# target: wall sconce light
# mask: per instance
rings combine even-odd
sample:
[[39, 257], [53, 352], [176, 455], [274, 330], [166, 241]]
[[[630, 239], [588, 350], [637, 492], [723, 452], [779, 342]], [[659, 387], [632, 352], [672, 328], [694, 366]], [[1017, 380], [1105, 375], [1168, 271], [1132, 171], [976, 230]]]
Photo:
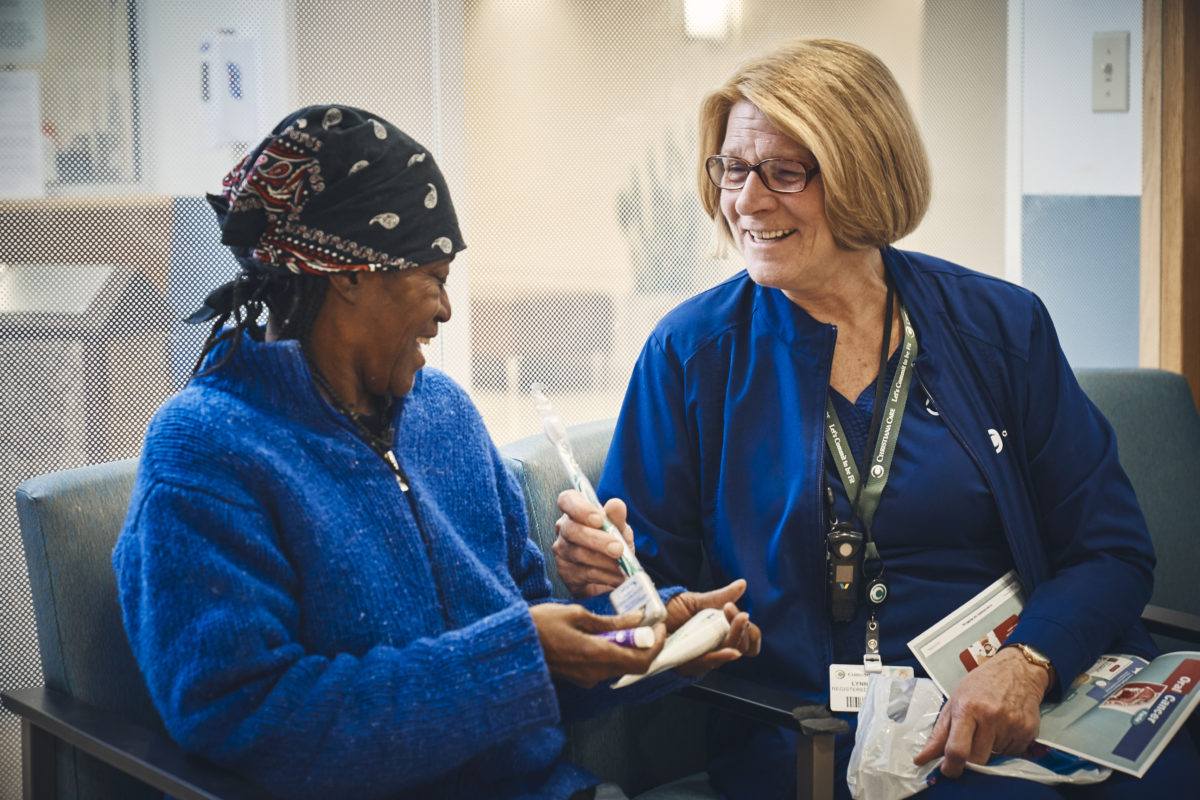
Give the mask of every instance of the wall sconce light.
[[718, 41], [725, 39], [728, 35], [736, 15], [740, 9], [740, 0], [684, 0], [684, 28], [686, 37], [691, 38]]

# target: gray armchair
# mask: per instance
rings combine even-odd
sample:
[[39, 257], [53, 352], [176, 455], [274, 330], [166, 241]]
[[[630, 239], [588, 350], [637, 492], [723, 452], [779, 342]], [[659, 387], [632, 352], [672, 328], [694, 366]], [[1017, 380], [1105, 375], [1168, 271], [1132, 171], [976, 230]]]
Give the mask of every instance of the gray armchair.
[[[1117, 434], [1121, 462], [1130, 477], [1145, 514], [1158, 556], [1154, 594], [1141, 619], [1164, 649], [1195, 649], [1200, 641], [1200, 583], [1193, 578], [1195, 542], [1200, 541], [1200, 516], [1190, 504], [1200, 486], [1200, 417], [1185, 378], [1159, 369], [1078, 369], [1080, 385], [1111, 422]], [[706, 712], [687, 706], [684, 697], [705, 700], [776, 725], [802, 729], [811, 736], [801, 736], [797, 762], [800, 796], [824, 797], [839, 776], [831, 776], [832, 737], [823, 735], [838, 721], [823, 719], [822, 708], [803, 704], [793, 711], [788, 704], [805, 702], [774, 693], [755, 703], [757, 687], [730, 680], [731, 690], [719, 692], [726, 680], [718, 670], [698, 686], [645, 708], [623, 709], [600, 722], [577, 727], [570, 740], [576, 760], [634, 793], [694, 770], [682, 783], [688, 789], [673, 795], [671, 786], [647, 791], [644, 798], [715, 797], [703, 773], [705, 755], [697, 734]], [[555, 496], [569, 483], [545, 437], [535, 436], [505, 446], [531, 509], [531, 535], [543, 546], [556, 592], [567, 592], [554, 572], [549, 546], [554, 540]], [[570, 431], [580, 465], [594, 481], [599, 474], [612, 435], [612, 420], [575, 426]], [[644, 752], [631, 738], [649, 727], [658, 743], [649, 759], [633, 754]], [[1200, 716], [1188, 723], [1200, 742]], [[663, 735], [663, 723], [677, 715], [679, 722]], [[816, 713], [816, 719], [804, 720], [805, 713]]]
[[[1194, 504], [1200, 496], [1200, 417], [1187, 380], [1181, 375], [1157, 369], [1098, 369], [1077, 369], [1077, 377], [1085, 392], [1107, 417], [1117, 433], [1119, 459], [1130, 478], [1148, 524], [1157, 557], [1154, 593], [1141, 619], [1165, 650], [1195, 649], [1200, 641], [1200, 581], [1196, 581], [1196, 546], [1200, 539], [1200, 514]], [[1193, 717], [1192, 723], [1199, 723], [1200, 717]], [[1200, 723], [1193, 731], [1200, 734]]]
[[[29, 478], [18, 487], [16, 498], [34, 605], [46, 685], [2, 693], [3, 706], [21, 718], [24, 795], [35, 800], [160, 800], [164, 792], [182, 800], [270, 800], [270, 793], [236, 775], [186, 753], [168, 737], [149, 697], [123, 629], [110, 557], [128, 505], [136, 464], [128, 459]], [[616, 714], [576, 726], [569, 741], [569, 756], [588, 765], [602, 765], [606, 778], [634, 786], [654, 786], [683, 775], [686, 779], [649, 797], [701, 797], [686, 787], [706, 784], [702, 776], [702, 706], [670, 696], [628, 715]], [[530, 504], [532, 519], [546, 547], [553, 535], [554, 506], [561, 466], [547, 458], [540, 440], [519, 442], [506, 448]], [[723, 685], [696, 690], [717, 702], [796, 726], [788, 704], [771, 703], [762, 696], [748, 700]], [[611, 435], [611, 422], [574, 429], [573, 435], [593, 434], [595, 439], [578, 439], [579, 453], [591, 475], [597, 473]], [[839, 720], [804, 721], [810, 729]]]
[[34, 606], [45, 685], [3, 693], [3, 706], [21, 717], [24, 796], [36, 800], [161, 800], [164, 791], [180, 800], [259, 799], [271, 796], [233, 774], [187, 754], [168, 737], [151, 702], [124, 632], [110, 557], [128, 505], [136, 464], [131, 459], [48, 474], [25, 481], [17, 488], [16, 499]]

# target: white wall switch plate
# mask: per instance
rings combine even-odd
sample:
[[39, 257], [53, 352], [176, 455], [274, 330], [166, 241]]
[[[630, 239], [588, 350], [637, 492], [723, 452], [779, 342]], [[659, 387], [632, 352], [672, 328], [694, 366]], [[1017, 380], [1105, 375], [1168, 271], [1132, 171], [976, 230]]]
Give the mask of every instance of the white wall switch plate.
[[1093, 37], [1092, 82], [1092, 109], [1096, 112], [1113, 111], [1126, 113], [1129, 109], [1129, 49], [1130, 35], [1128, 31], [1118, 32], [1095, 33]]

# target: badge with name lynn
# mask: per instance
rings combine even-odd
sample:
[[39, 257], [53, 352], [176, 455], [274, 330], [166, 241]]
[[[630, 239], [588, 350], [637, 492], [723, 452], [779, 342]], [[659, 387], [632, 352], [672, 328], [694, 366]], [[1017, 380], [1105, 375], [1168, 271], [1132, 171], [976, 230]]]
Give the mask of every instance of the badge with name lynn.
[[[829, 668], [830, 682], [830, 709], [835, 712], [859, 712], [866, 695], [868, 686], [868, 675], [863, 664], [831, 664]], [[882, 666], [882, 674], [897, 677], [902, 679], [913, 678], [915, 673], [913, 667], [897, 666]]]

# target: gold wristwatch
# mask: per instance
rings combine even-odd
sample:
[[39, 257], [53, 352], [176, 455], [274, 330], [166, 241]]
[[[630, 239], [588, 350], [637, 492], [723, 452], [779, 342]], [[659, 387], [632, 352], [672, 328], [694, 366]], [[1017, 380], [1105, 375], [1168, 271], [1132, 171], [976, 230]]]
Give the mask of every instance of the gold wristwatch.
[[1047, 672], [1049, 680], [1049, 686], [1053, 686], [1055, 678], [1055, 671], [1052, 663], [1048, 657], [1039, 650], [1030, 645], [1023, 643], [1014, 643], [1010, 644], [1006, 644], [1002, 647], [1012, 647], [1018, 650], [1029, 663], [1044, 668]]

